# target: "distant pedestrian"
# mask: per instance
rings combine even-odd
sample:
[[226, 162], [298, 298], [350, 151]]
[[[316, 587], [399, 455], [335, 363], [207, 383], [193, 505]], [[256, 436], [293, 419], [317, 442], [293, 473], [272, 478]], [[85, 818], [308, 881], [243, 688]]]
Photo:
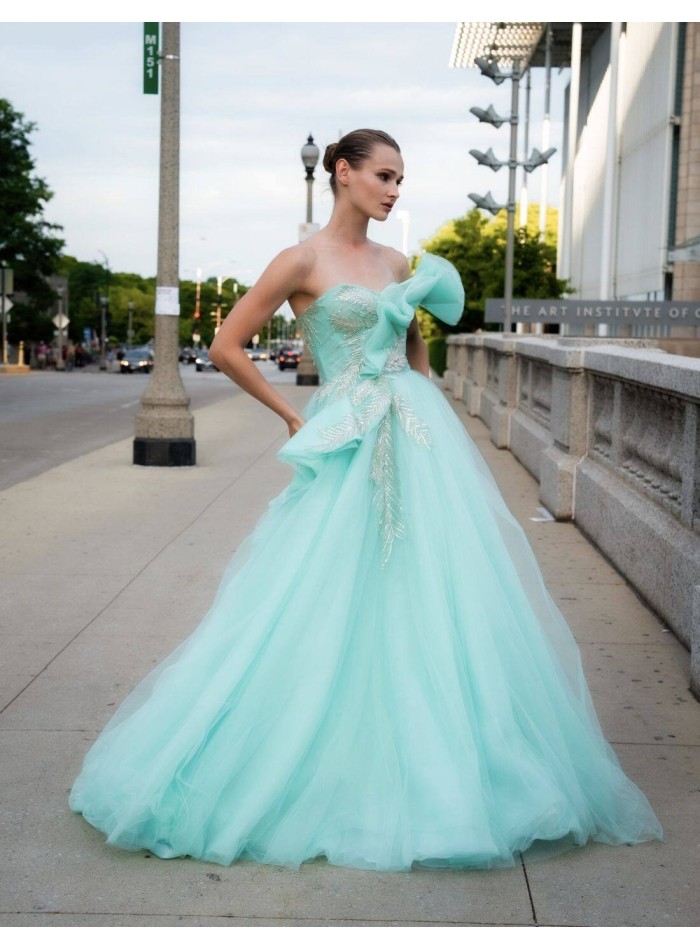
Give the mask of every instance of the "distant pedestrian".
[[66, 349], [66, 355], [65, 362], [67, 371], [72, 371], [76, 364], [76, 348], [72, 342], [70, 340]]
[[41, 370], [45, 369], [47, 363], [48, 351], [48, 347], [42, 339], [39, 344], [37, 348], [37, 358], [38, 368]]

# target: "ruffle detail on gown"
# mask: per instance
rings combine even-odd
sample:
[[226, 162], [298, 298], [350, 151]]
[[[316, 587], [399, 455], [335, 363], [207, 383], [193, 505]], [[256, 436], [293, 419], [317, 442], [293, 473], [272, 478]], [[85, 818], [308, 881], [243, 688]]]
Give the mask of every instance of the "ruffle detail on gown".
[[370, 474], [375, 486], [374, 500], [381, 513], [380, 529], [384, 541], [382, 565], [386, 564], [396, 537], [403, 537], [405, 529], [401, 509], [393, 443], [395, 423], [418, 445], [429, 445], [431, 440], [429, 429], [408, 401], [395, 392], [390, 379], [410, 368], [405, 356], [405, 334], [419, 304], [448, 323], [457, 324], [463, 312], [464, 291], [456, 269], [448, 261], [431, 254], [424, 254], [413, 276], [400, 283], [392, 283], [376, 296], [374, 326], [364, 335], [361, 351], [356, 354], [355, 375], [337, 398], [309, 416], [305, 424], [276, 454], [279, 459], [291, 465], [298, 474], [290, 489], [293, 493], [319, 474], [329, 454], [355, 449], [367, 435], [377, 433]]

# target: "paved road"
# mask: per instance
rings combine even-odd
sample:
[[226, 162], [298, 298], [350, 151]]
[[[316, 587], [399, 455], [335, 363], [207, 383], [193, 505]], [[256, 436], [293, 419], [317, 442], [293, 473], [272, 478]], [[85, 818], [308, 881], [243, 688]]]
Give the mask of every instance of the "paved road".
[[[122, 374], [118, 372], [103, 372], [90, 367], [72, 372], [38, 371], [18, 376], [0, 376], [0, 490], [39, 474], [57, 465], [130, 436], [134, 430], [134, 420], [149, 377], [142, 374]], [[193, 411], [241, 391], [223, 374], [213, 371], [197, 373], [193, 365], [181, 366], [181, 377], [191, 400], [190, 407]], [[271, 382], [296, 385], [296, 373], [279, 371], [276, 365], [261, 361], [255, 364]]]

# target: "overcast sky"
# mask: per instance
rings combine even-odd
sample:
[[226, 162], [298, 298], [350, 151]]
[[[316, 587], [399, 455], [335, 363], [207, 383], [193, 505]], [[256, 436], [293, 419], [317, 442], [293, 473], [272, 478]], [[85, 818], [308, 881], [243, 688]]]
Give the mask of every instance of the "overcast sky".
[[[199, 266], [208, 274], [234, 275], [250, 284], [279, 250], [298, 241], [298, 226], [305, 216], [306, 186], [299, 152], [310, 131], [321, 149], [344, 132], [363, 126], [385, 129], [399, 141], [405, 162], [405, 181], [398, 206], [410, 213], [409, 251], [415, 251], [447, 220], [472, 208], [468, 193], [492, 191], [497, 200], [506, 202], [508, 173], [479, 168], [467, 152], [475, 147], [507, 158], [509, 130], [477, 123], [469, 106], [494, 104], [502, 115], [509, 111], [510, 83], [498, 87], [475, 71], [448, 67], [456, 21], [429, 23], [182, 23], [181, 31], [182, 134], [181, 159], [181, 277], [193, 279]], [[0, 94], [38, 126], [31, 145], [38, 172], [56, 194], [46, 210], [47, 220], [63, 225], [67, 252], [83, 260], [100, 260], [104, 251], [113, 270], [153, 275], [156, 269], [159, 121], [159, 97], [142, 94], [142, 23], [3, 23], [0, 32]], [[544, 69], [533, 70], [530, 145], [541, 145]], [[333, 206], [326, 175], [319, 164], [314, 194], [314, 219], [324, 225]], [[552, 144], [560, 148], [565, 71], [553, 75]], [[401, 249], [402, 228], [394, 213], [386, 224], [371, 224], [370, 237]], [[549, 201], [558, 205], [559, 156], [551, 163]], [[531, 175], [532, 200], [540, 201], [540, 173]]]

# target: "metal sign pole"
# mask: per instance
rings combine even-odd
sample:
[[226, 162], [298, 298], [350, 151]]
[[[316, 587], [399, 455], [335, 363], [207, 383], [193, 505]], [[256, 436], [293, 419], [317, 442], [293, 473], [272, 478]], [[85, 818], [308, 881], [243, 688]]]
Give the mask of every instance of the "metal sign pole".
[[5, 302], [5, 267], [0, 265], [0, 304], [2, 315], [2, 361], [3, 365], [7, 365], [7, 328]]
[[155, 349], [153, 374], [141, 400], [141, 407], [136, 418], [133, 460], [135, 464], [154, 466], [182, 466], [195, 464], [194, 418], [189, 408], [190, 399], [184, 388], [179, 369], [179, 188], [180, 96], [180, 23], [164, 23], [162, 31], [162, 70], [159, 207], [158, 230], [158, 265], [155, 310]]

